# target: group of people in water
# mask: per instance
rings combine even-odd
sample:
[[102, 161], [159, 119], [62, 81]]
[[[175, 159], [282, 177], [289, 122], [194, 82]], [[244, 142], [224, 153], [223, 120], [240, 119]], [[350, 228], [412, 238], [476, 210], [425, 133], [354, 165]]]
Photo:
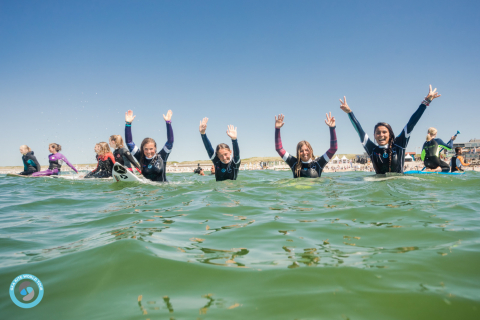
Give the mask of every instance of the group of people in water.
[[[130, 109], [125, 115], [125, 146], [121, 135], [111, 135], [108, 143], [100, 142], [95, 145], [97, 164], [96, 169], [86, 174], [84, 178], [106, 178], [112, 176], [113, 165], [117, 162], [121, 164], [131, 171], [136, 170], [149, 180], [160, 182], [166, 181], [166, 164], [173, 147], [174, 138], [171, 120], [173, 111], [169, 110], [163, 117], [166, 123], [167, 133], [167, 143], [158, 151], [156, 141], [151, 138], [144, 138], [139, 148], [133, 141], [132, 132], [132, 123], [135, 117]], [[405, 152], [412, 131], [418, 121], [432, 101], [441, 96], [430, 86], [428, 94], [417, 109], [399, 135], [395, 136], [391, 127], [388, 123], [382, 122], [377, 123], [374, 128], [374, 134], [375, 144], [364, 131], [348, 104], [346, 98], [340, 101], [340, 108], [346, 113], [359, 136], [362, 144], [370, 158], [374, 169], [377, 174], [395, 173], [403, 173]], [[330, 148], [320, 157], [315, 157], [310, 143], [304, 140], [299, 142], [296, 149], [296, 156], [291, 155], [283, 148], [280, 131], [284, 124], [284, 114], [275, 116], [275, 148], [279, 155], [288, 165], [291, 169], [294, 177], [319, 178], [325, 166], [337, 151], [336, 124], [335, 118], [329, 112], [326, 116], [325, 124], [329, 127], [330, 135]], [[232, 149], [227, 143], [220, 143], [214, 150], [206, 134], [208, 117], [200, 121], [199, 129], [203, 143], [209, 157], [212, 161], [212, 173], [218, 181], [237, 179], [241, 162], [236, 127], [229, 125], [226, 133], [232, 140]], [[442, 149], [452, 150], [455, 135], [446, 143], [436, 137], [438, 131], [434, 128], [429, 128], [426, 140], [423, 146], [421, 157], [427, 171], [445, 172], [462, 170], [462, 166], [467, 166], [462, 157], [462, 148], [455, 148], [456, 154], [452, 159], [450, 166], [438, 157]], [[60, 153], [61, 145], [52, 142], [49, 146], [49, 166], [47, 170], [41, 171], [40, 165], [33, 152], [28, 146], [22, 145], [20, 149], [25, 170], [19, 175], [43, 176], [58, 175], [64, 162], [78, 174], [78, 170]], [[114, 150], [112, 154], [110, 147]]]

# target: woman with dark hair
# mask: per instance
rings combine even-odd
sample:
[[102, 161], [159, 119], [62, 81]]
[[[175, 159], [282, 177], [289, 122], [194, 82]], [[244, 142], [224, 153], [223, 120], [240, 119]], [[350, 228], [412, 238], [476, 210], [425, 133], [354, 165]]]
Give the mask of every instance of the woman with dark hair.
[[432, 88], [430, 84], [429, 92], [427, 96], [422, 102], [418, 109], [412, 116], [398, 137], [395, 136], [390, 125], [384, 122], [377, 123], [374, 128], [374, 135], [377, 145], [372, 142], [364, 131], [348, 105], [345, 96], [343, 102], [340, 98], [340, 108], [347, 113], [352, 123], [360, 138], [362, 145], [371, 159], [373, 167], [377, 174], [384, 174], [388, 172], [403, 173], [405, 152], [406, 147], [409, 141], [411, 132], [429, 104], [436, 98], [441, 97], [436, 91], [436, 87], [432, 92]]
[[167, 141], [162, 149], [157, 154], [157, 146], [155, 140], [151, 138], [145, 138], [142, 142], [140, 148], [137, 147], [133, 141], [131, 129], [131, 125], [135, 117], [130, 109], [125, 115], [126, 124], [125, 129], [125, 137], [127, 145], [131, 153], [138, 161], [140, 165], [142, 175], [147, 179], [158, 182], [166, 182], [166, 165], [168, 157], [170, 154], [173, 147], [174, 137], [171, 123], [172, 111], [168, 110], [167, 115], [163, 115], [165, 122], [166, 120], [167, 134]]
[[78, 170], [70, 163], [64, 155], [59, 152], [62, 149], [60, 145], [56, 143], [50, 143], [48, 150], [52, 153], [48, 156], [49, 160], [49, 166], [47, 170], [36, 172], [30, 176], [42, 176], [59, 175], [61, 168], [62, 164], [65, 163], [73, 170], [78, 174]]
[[275, 147], [277, 152], [292, 170], [294, 178], [304, 177], [309, 178], [316, 178], [320, 177], [325, 166], [337, 151], [337, 142], [335, 128], [335, 119], [331, 114], [326, 114], [326, 118], [325, 122], [330, 129], [330, 147], [322, 157], [315, 158], [311, 145], [305, 140], [298, 142], [296, 150], [296, 157], [291, 155], [283, 149], [280, 133], [280, 129], [284, 124], [284, 115], [280, 114], [277, 119], [275, 115]]
[[215, 151], [214, 151], [210, 142], [207, 137], [205, 132], [207, 127], [208, 118], [204, 118], [200, 123], [199, 130], [206, 150], [215, 167], [215, 175], [216, 181], [232, 180], [236, 180], [241, 163], [237, 138], [237, 129], [232, 125], [228, 125], [227, 135], [232, 139], [233, 153], [233, 159], [232, 156], [232, 151], [228, 145], [224, 143], [218, 144]]

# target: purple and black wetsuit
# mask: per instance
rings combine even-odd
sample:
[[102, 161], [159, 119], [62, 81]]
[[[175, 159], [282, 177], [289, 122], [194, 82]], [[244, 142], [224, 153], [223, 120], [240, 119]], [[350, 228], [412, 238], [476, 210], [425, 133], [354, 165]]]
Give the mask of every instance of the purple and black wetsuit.
[[77, 173], [78, 173], [77, 169], [69, 162], [65, 156], [58, 152], [55, 154], [50, 154], [49, 157], [49, 168], [46, 170], [38, 172], [32, 174], [32, 176], [43, 176], [58, 175], [61, 169], [62, 164], [65, 163]]
[[302, 161], [302, 166], [300, 171], [300, 175], [297, 175], [295, 171], [295, 166], [299, 160], [295, 157], [291, 155], [283, 149], [280, 133], [280, 129], [275, 128], [275, 148], [278, 153], [289, 166], [293, 173], [294, 178], [303, 177], [312, 178], [316, 178], [320, 177], [323, 170], [325, 166], [337, 151], [337, 140], [336, 136], [335, 127], [330, 127], [330, 147], [323, 156], [319, 157], [314, 160], [310, 159], [307, 163]]
[[174, 137], [171, 121], [166, 121], [167, 133], [167, 141], [162, 149], [156, 155], [149, 159], [144, 156], [143, 152], [137, 147], [133, 141], [131, 129], [131, 123], [126, 122], [125, 131], [125, 138], [127, 146], [131, 153], [140, 164], [142, 176], [150, 180], [160, 182], [166, 182], [166, 164], [173, 147]]

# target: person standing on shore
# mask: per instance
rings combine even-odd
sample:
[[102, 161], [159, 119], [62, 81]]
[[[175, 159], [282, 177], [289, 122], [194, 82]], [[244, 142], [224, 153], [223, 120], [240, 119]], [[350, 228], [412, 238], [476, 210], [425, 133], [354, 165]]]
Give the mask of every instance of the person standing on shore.
[[436, 92], [436, 87], [433, 91], [430, 84], [429, 92], [427, 96], [422, 102], [415, 113], [411, 117], [399, 136], [396, 138], [390, 125], [384, 122], [377, 123], [374, 128], [374, 135], [377, 145], [370, 140], [368, 136], [364, 131], [348, 105], [345, 96], [343, 102], [340, 98], [340, 107], [348, 116], [351, 122], [358, 134], [361, 142], [365, 150], [371, 159], [376, 174], [383, 174], [391, 172], [396, 173], [403, 173], [405, 150], [409, 141], [411, 132], [430, 103], [436, 98], [442, 96]]
[[213, 163], [216, 181], [232, 180], [236, 180], [237, 178], [241, 162], [237, 137], [237, 129], [232, 125], [228, 125], [227, 135], [232, 139], [233, 153], [233, 158], [232, 155], [232, 151], [228, 145], [224, 143], [217, 145], [215, 152], [206, 134], [208, 118], [205, 117], [200, 123], [199, 130], [201, 134], [202, 140], [209, 156]]
[[172, 111], [168, 110], [167, 115], [162, 115], [166, 123], [167, 131], [167, 141], [162, 149], [157, 154], [157, 146], [155, 140], [151, 138], [145, 138], [142, 142], [140, 148], [137, 147], [133, 141], [131, 129], [132, 123], [136, 116], [134, 116], [132, 110], [128, 110], [125, 115], [126, 126], [125, 127], [125, 139], [128, 147], [133, 156], [137, 159], [140, 165], [142, 175], [148, 179], [157, 182], [167, 182], [166, 175], [166, 164], [173, 147], [174, 137], [171, 123]]
[[42, 169], [37, 159], [34, 155], [34, 153], [27, 145], [23, 145], [21, 146], [20, 147], [20, 152], [22, 155], [22, 159], [24, 166], [24, 171], [23, 171], [17, 174], [21, 175], [31, 175], [36, 172], [38, 172]]
[[315, 158], [311, 145], [305, 140], [298, 142], [296, 150], [296, 158], [283, 149], [280, 133], [280, 129], [284, 124], [284, 115], [275, 116], [275, 148], [277, 152], [292, 170], [294, 178], [304, 177], [311, 178], [316, 178], [320, 177], [325, 166], [337, 151], [337, 141], [335, 129], [335, 118], [331, 116], [331, 111], [330, 114], [326, 114], [326, 118], [325, 122], [330, 129], [330, 147], [322, 157]]

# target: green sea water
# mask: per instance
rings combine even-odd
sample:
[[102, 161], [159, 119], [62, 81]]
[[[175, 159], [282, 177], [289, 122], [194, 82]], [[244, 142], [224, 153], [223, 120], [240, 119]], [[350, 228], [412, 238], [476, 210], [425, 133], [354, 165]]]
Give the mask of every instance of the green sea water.
[[[308, 319], [480, 319], [480, 173], [468, 172], [462, 176], [428, 175], [379, 178], [364, 172], [326, 173], [319, 179], [291, 179], [291, 172], [255, 171], [240, 172], [238, 181], [215, 182], [213, 177], [188, 174], [169, 174], [170, 184], [120, 184], [105, 180], [78, 180], [0, 176], [0, 319]], [[32, 274], [42, 281], [44, 288], [43, 300], [32, 309], [22, 309], [13, 303], [8, 292], [11, 282], [20, 274]]]

